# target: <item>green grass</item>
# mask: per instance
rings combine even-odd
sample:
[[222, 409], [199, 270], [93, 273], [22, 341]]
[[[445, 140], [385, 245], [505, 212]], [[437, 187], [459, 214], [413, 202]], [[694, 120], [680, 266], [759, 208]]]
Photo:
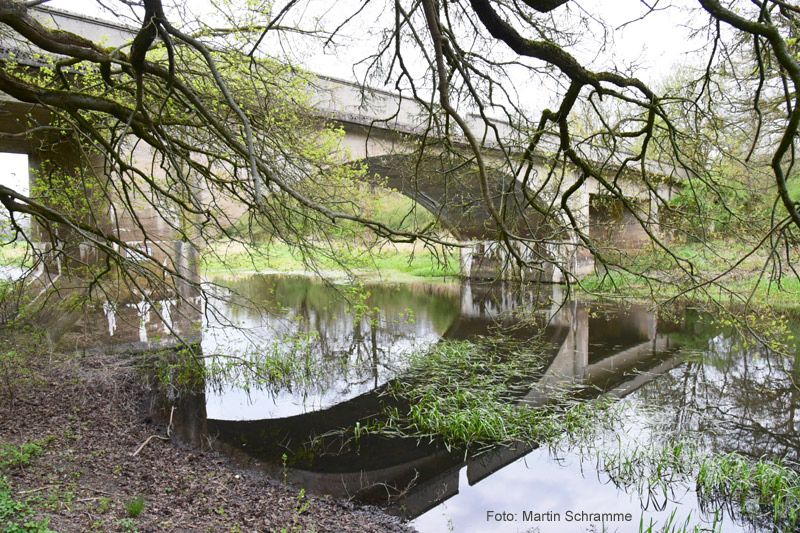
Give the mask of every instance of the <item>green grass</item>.
[[[626, 491], [634, 491], [641, 495], [660, 496], [665, 502], [671, 500], [675, 487], [695, 487], [702, 508], [709, 510], [725, 509], [737, 520], [756, 522], [766, 519], [772, 522], [778, 530], [795, 530], [800, 523], [800, 476], [795, 465], [786, 464], [779, 459], [773, 460], [765, 458], [755, 460], [734, 452], [726, 454], [716, 453], [702, 449], [696, 441], [687, 436], [678, 437], [661, 442], [636, 442], [623, 446], [621, 437], [617, 436], [618, 446], [601, 448], [596, 451], [596, 463], [601, 471], [605, 472], [616, 486]], [[692, 531], [688, 521], [682, 525], [672, 523], [665, 529], [659, 528], [652, 531]]]
[[[663, 525], [653, 521], [645, 522], [644, 516], [640, 519], [639, 526], [639, 533], [722, 533], [722, 523], [718, 514], [714, 516], [714, 521], [710, 526], [705, 524], [692, 524], [691, 512], [682, 523], [677, 521], [677, 509], [670, 514]], [[605, 525], [602, 531], [606, 532]]]
[[[256, 389], [276, 392], [286, 389], [298, 392], [314, 386], [322, 376], [312, 349], [312, 345], [316, 339], [316, 331], [308, 335], [301, 335], [276, 341], [271, 347], [261, 346], [257, 350], [206, 360], [205, 369], [205, 384], [212, 386], [220, 386], [224, 383], [234, 383], [245, 390]], [[288, 342], [293, 343], [287, 347]]]
[[142, 496], [138, 496], [126, 502], [125, 501], [124, 506], [126, 511], [129, 517], [134, 518], [138, 517], [143, 511], [145, 506], [145, 500]]
[[14, 242], [0, 244], [0, 266], [6, 267], [10, 266], [23, 267], [30, 267], [33, 263], [32, 251], [29, 243], [22, 241], [16, 241]]
[[207, 272], [271, 271], [286, 272], [306, 271], [347, 272], [363, 275], [378, 274], [395, 279], [404, 277], [425, 278], [454, 276], [458, 274], [459, 263], [456, 251], [434, 252], [428, 249], [415, 249], [409, 245], [385, 247], [381, 250], [373, 251], [344, 243], [335, 244], [333, 249], [323, 246], [307, 248], [294, 247], [283, 243], [257, 245], [247, 250], [241, 245], [222, 241], [204, 253], [202, 267]]
[[[580, 391], [567, 388], [542, 405], [528, 407], [520, 400], [522, 392], [528, 389], [542, 363], [536, 343], [503, 349], [499, 339], [484, 339], [478, 342], [446, 341], [413, 355], [410, 370], [406, 376], [393, 382], [387, 391], [383, 417], [359, 422], [347, 431], [355, 441], [372, 434], [438, 440], [451, 449], [484, 450], [497, 445], [537, 444], [573, 451], [588, 459], [619, 488], [644, 498], [668, 502], [688, 488], [695, 488], [702, 508], [717, 512], [710, 527], [713, 532], [721, 527], [721, 510], [725, 509], [737, 520], [753, 523], [771, 522], [779, 530], [795, 530], [800, 524], [800, 474], [796, 465], [766, 458], [752, 459], [737, 453], [721, 454], [704, 449], [695, 435], [680, 435], [662, 439], [654, 425], [654, 436], [643, 440], [621, 437], [619, 425], [636, 407], [629, 403], [601, 399], [582, 401]], [[640, 531], [685, 532], [707, 530], [709, 525], [695, 525], [691, 516], [678, 521], [674, 512], [663, 524], [640, 522]], [[643, 418], [657, 420], [656, 416], [645, 413]]]
[[531, 407], [518, 402], [535, 374], [542, 368], [541, 345], [517, 345], [510, 351], [500, 350], [501, 343], [494, 339], [477, 342], [457, 341], [441, 342], [412, 356], [410, 369], [404, 377], [395, 381], [386, 393], [396, 401], [386, 409], [380, 422], [363, 426], [359, 423], [351, 430], [357, 439], [364, 433], [378, 432], [389, 435], [440, 439], [448, 449], [486, 447], [498, 444], [543, 443], [593, 430], [611, 419], [608, 402], [604, 400], [582, 402], [571, 399], [568, 391], [543, 406]]
[[788, 262], [784, 253], [781, 266], [770, 260], [767, 253], [763, 248], [751, 253], [753, 248], [731, 240], [720, 240], [707, 243], [694, 243], [671, 246], [673, 253], [683, 260], [679, 266], [671, 255], [662, 250], [642, 251], [618, 258], [621, 267], [611, 267], [606, 271], [599, 271], [582, 280], [582, 290], [589, 294], [613, 297], [635, 297], [660, 301], [674, 298], [702, 302], [712, 301], [727, 304], [740, 304], [746, 302], [786, 307], [800, 305], [800, 281], [788, 266], [800, 262], [795, 251]]
[[697, 475], [697, 487], [700, 498], [710, 502], [727, 502], [734, 514], [743, 517], [751, 517], [765, 514], [771, 516], [775, 524], [787, 528], [784, 530], [795, 530], [800, 523], [800, 474], [796, 469], [798, 465], [789, 466], [779, 460], [773, 461], [762, 459], [755, 461], [736, 453], [723, 455], [707, 456], [702, 462]]
[[[261, 224], [258, 218], [244, 217], [228, 231], [230, 239], [214, 243], [202, 252], [202, 269], [209, 272], [274, 271], [284, 272], [317, 271], [327, 275], [342, 272], [360, 277], [378, 274], [395, 279], [399, 277], [426, 278], [458, 275], [458, 250], [443, 251], [441, 247], [433, 249], [404, 243], [395, 243], [377, 238], [373, 231], [357, 223], [340, 219], [334, 224], [313, 229], [303, 220], [296, 220], [283, 235], [296, 241], [290, 245], [275, 236], [275, 230]], [[435, 216], [399, 192], [383, 187], [374, 187], [364, 184], [354, 184], [352, 209], [361, 216], [374, 220], [397, 232], [436, 232], [440, 230]]]

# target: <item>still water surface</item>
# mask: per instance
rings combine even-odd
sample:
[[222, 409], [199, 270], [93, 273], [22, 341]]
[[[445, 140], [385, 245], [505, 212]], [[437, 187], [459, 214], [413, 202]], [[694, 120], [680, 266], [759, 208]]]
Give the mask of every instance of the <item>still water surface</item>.
[[[97, 345], [143, 343], [167, 337], [154, 313], [165, 314], [172, 328], [194, 331], [205, 355], [269, 356], [288, 363], [280, 368], [290, 379], [242, 387], [240, 378], [211, 382], [199, 395], [181, 400], [178, 416], [184, 438], [213, 447], [315, 493], [336, 495], [389, 506], [390, 511], [408, 517], [421, 532], [522, 531], [561, 532], [603, 530], [603, 523], [593, 520], [569, 521], [570, 515], [611, 513], [632, 518], [605, 522], [605, 531], [638, 531], [640, 522], [662, 525], [671, 520], [710, 527], [717, 519], [717, 531], [772, 531], [769, 520], [742, 520], [736, 512], [698, 500], [692, 480], [676, 479], [665, 491], [622, 480], [603, 458], [619, 451], [683, 436], [714, 452], [799, 461], [798, 417], [800, 368], [794, 360], [759, 349], [739, 347], [734, 335], [691, 308], [660, 316], [640, 306], [562, 300], [558, 287], [511, 287], [502, 285], [444, 283], [335, 286], [299, 276], [254, 275], [224, 280], [199, 317], [191, 317], [174, 304], [161, 305], [159, 310], [138, 306], [107, 308], [103, 332], [92, 337]], [[478, 454], [446, 449], [436, 442], [370, 436], [355, 443], [336, 433], [381, 412], [388, 383], [404, 376], [410, 353], [445, 339], [468, 339], [500, 333], [517, 340], [539, 336], [546, 342], [542, 350], [543, 369], [535, 374], [521, 402], [534, 406], [546, 401], [551, 390], [564, 383], [589, 385], [590, 396], [620, 397], [627, 407], [620, 421], [591, 443], [564, 441], [546, 449], [533, 447], [502, 448]]]

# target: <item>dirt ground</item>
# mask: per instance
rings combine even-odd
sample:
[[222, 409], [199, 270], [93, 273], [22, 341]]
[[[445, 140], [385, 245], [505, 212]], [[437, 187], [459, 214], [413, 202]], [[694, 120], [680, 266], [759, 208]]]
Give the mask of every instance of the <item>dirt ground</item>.
[[[29, 463], [0, 467], [0, 480], [4, 475], [10, 483], [13, 498], [35, 512], [38, 519], [49, 518], [49, 527], [56, 531], [186, 531], [283, 531], [386, 532], [413, 531], [408, 527], [379, 510], [330, 499], [304, 496], [298, 487], [287, 486], [260, 473], [240, 469], [219, 455], [191, 449], [174, 439], [167, 441], [152, 438], [136, 457], [132, 454], [152, 435], [166, 435], [166, 424], [154, 422], [149, 413], [150, 393], [135, 370], [135, 359], [118, 356], [87, 355], [67, 357], [41, 356], [28, 363], [0, 365], [0, 446], [40, 442], [42, 454], [31, 457]], [[140, 513], [136, 517], [137, 504], [144, 498]]]

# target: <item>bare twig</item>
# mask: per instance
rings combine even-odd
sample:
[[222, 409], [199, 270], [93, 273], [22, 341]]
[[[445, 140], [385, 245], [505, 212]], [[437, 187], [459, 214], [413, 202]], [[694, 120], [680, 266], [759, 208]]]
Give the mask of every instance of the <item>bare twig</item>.
[[167, 436], [165, 437], [154, 435], [147, 438], [138, 448], [132, 455], [134, 457], [138, 455], [142, 450], [150, 441], [154, 439], [158, 439], [164, 441], [169, 441], [171, 437], [173, 415], [176, 408], [173, 405], [171, 408], [169, 422], [167, 428]]

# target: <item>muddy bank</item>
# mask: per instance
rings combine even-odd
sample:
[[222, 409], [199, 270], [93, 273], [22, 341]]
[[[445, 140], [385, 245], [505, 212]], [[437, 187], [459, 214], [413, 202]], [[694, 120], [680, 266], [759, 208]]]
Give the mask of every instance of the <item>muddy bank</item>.
[[[35, 512], [37, 520], [49, 518], [49, 527], [56, 531], [328, 531], [400, 532], [412, 530], [379, 510], [325, 498], [305, 496], [299, 487], [292, 487], [253, 471], [243, 470], [218, 455], [192, 449], [174, 439], [151, 439], [136, 456], [132, 455], [153, 435], [165, 436], [166, 424], [155, 422], [149, 413], [150, 392], [136, 372], [136, 358], [104, 355], [61, 356], [37, 355], [26, 362], [0, 365], [0, 444], [16, 446], [38, 442], [41, 451], [27, 459], [2, 466], [0, 473], [10, 484], [11, 497], [27, 511]], [[134, 516], [138, 501], [144, 500], [139, 514]], [[6, 459], [10, 448], [4, 445]]]

